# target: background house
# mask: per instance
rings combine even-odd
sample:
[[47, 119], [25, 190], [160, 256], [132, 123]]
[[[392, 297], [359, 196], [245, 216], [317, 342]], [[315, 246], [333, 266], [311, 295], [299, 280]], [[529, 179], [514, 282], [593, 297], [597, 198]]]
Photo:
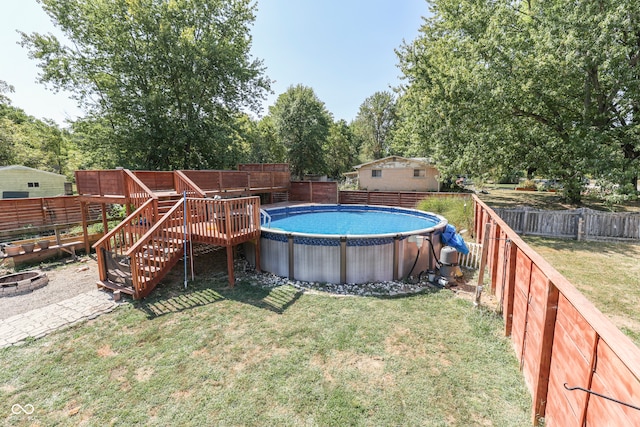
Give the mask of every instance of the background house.
[[3, 199], [12, 198], [37, 197], [49, 197], [63, 195], [65, 194], [65, 183], [68, 179], [63, 175], [54, 173], [17, 165], [0, 167], [0, 192]]
[[426, 158], [408, 158], [397, 156], [391, 156], [355, 166], [358, 177], [359, 185], [359, 189], [373, 191], [440, 191], [439, 173], [436, 167]]

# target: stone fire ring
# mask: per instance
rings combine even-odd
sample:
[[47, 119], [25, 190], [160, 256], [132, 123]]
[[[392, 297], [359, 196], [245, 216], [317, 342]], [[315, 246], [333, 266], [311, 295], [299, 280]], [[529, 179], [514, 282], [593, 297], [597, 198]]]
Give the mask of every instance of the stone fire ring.
[[49, 280], [48, 276], [44, 273], [39, 271], [26, 271], [7, 275], [0, 276], [0, 297], [11, 296], [27, 293], [44, 286], [48, 284]]

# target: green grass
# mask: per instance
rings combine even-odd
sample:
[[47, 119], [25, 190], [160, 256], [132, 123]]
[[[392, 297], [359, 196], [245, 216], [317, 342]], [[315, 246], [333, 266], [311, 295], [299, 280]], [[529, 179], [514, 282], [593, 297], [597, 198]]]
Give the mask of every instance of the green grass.
[[640, 212], [640, 201], [636, 200], [614, 205], [608, 204], [604, 200], [588, 196], [583, 196], [581, 205], [573, 205], [566, 202], [563, 198], [561, 193], [548, 192], [542, 191], [519, 191], [502, 187], [491, 187], [487, 188], [488, 194], [477, 194], [480, 199], [491, 207], [510, 208], [514, 208], [520, 206], [527, 206], [538, 209], [554, 210], [573, 209], [584, 207], [596, 210], [604, 211], [629, 212]]
[[[6, 425], [249, 425], [329, 425], [530, 426], [530, 399], [508, 340], [501, 335], [502, 320], [445, 290], [403, 298], [338, 297], [317, 293], [301, 293], [290, 285], [268, 290], [242, 283], [232, 290], [222, 288], [224, 279], [199, 280], [183, 292], [178, 285], [161, 287], [149, 301], [124, 306], [89, 322], [19, 346], [0, 350], [3, 368], [0, 372], [0, 408]], [[10, 413], [12, 404], [33, 405], [36, 411], [31, 415]]]
[[620, 329], [640, 347], [640, 284], [640, 244], [596, 242], [588, 242], [569, 240], [540, 238], [525, 236], [524, 238], [531, 247], [548, 261], [562, 274]]

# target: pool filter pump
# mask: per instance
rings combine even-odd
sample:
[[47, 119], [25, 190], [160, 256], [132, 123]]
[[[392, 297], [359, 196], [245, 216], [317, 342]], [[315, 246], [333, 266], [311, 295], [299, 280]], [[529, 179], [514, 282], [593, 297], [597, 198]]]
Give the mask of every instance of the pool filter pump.
[[440, 265], [439, 271], [439, 275], [449, 280], [456, 278], [461, 276], [461, 271], [458, 262], [458, 251], [454, 248], [450, 246], [442, 246], [440, 253], [440, 257], [439, 261]]

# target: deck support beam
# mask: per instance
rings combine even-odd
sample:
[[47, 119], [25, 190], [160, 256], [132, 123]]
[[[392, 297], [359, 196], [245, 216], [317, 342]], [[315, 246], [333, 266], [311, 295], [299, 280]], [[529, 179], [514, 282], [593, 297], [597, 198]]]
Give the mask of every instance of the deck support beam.
[[232, 289], [235, 285], [234, 264], [234, 249], [233, 245], [227, 245], [226, 247], [227, 259], [227, 265], [229, 285]]

